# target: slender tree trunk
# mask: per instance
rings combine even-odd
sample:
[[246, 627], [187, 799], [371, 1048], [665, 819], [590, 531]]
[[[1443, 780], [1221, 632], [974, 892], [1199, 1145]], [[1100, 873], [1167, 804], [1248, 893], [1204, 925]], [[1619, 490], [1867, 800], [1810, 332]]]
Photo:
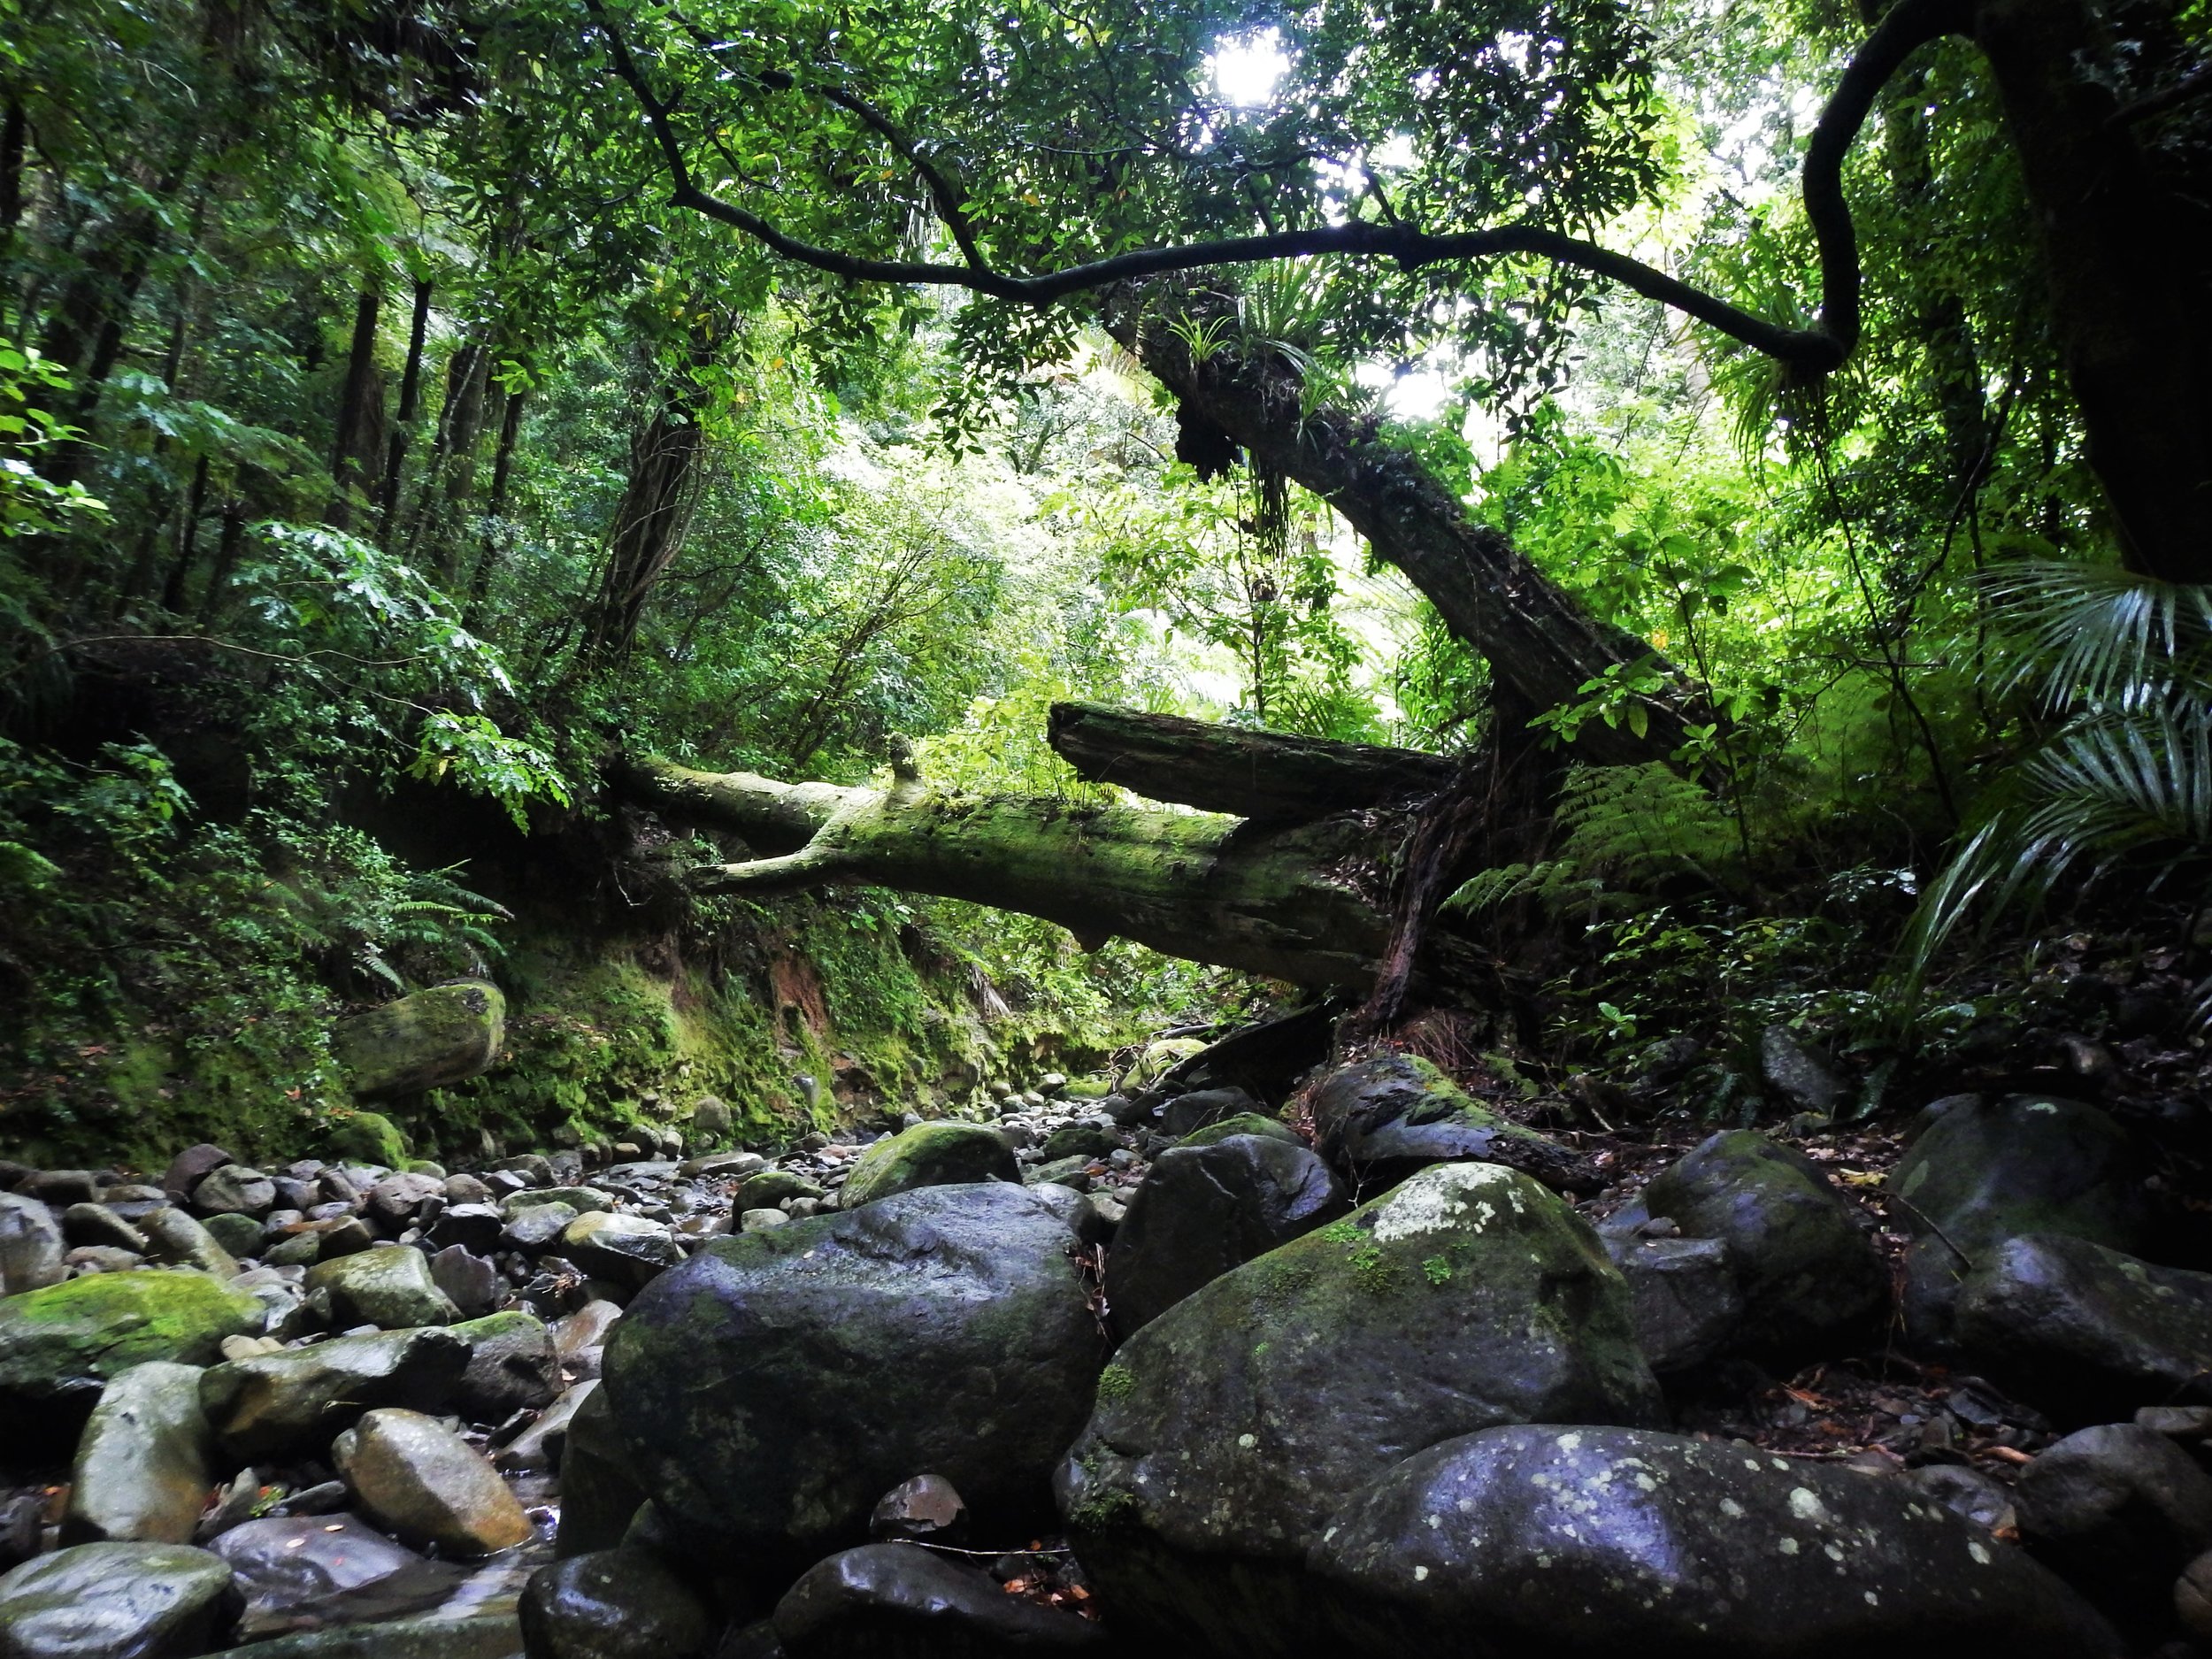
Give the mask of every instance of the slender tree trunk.
[[693, 505], [702, 438], [686, 383], [669, 388], [633, 443], [628, 480], [616, 514], [585, 655], [596, 662], [618, 662], [628, 655], [652, 592], [680, 551]]
[[415, 280], [409, 340], [397, 408], [392, 427], [378, 495], [379, 542], [388, 548], [401, 496], [405, 455], [419, 418], [423, 358], [434, 286], [429, 279]]
[[349, 527], [355, 498], [368, 495], [375, 487], [374, 469], [382, 443], [383, 385], [375, 360], [381, 303], [381, 280], [373, 276], [358, 295], [346, 368], [334, 422], [331, 468], [335, 492], [326, 514], [327, 522], [341, 530]]
[[20, 101], [11, 97], [0, 115], [0, 259], [12, 253], [14, 237], [23, 214], [23, 177], [27, 143], [27, 121]]
[[248, 503], [235, 495], [224, 504], [220, 538], [199, 611], [203, 626], [213, 621], [220, 612], [223, 598], [242, 548], [248, 515]]
[[177, 546], [161, 600], [165, 609], [173, 614], [184, 614], [189, 576], [197, 557], [197, 527], [204, 507], [209, 472], [209, 460], [204, 454], [197, 461], [179, 531]]
[[473, 621], [486, 600], [498, 560], [503, 527], [500, 522], [505, 511], [511, 479], [512, 467], [527, 391], [524, 388], [503, 395], [503, 405], [490, 493], [486, 508], [484, 529], [464, 612], [465, 620]]

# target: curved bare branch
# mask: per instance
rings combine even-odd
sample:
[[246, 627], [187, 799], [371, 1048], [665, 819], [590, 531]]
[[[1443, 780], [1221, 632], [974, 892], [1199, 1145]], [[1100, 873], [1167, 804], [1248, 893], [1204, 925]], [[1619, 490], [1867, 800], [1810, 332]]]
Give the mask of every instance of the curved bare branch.
[[866, 101], [843, 89], [803, 83], [785, 71], [753, 72], [764, 88], [809, 91], [855, 113], [916, 169], [967, 263], [883, 259], [854, 255], [792, 236], [770, 220], [700, 187], [689, 165], [674, 119], [678, 105], [657, 93], [600, 0], [587, 0], [616, 68], [639, 101], [671, 179], [672, 204], [731, 227], [781, 257], [849, 280], [954, 288], [1038, 307], [1112, 284], [1173, 273], [1317, 256], [1390, 259], [1409, 271], [1447, 261], [1525, 254], [1589, 272], [1684, 313], [1810, 378], [1833, 372], [1856, 346], [1861, 323], [1861, 271], [1854, 226], [1842, 186], [1841, 164], [1880, 90], [1914, 49], [1971, 24], [1970, 0], [1903, 0], [1893, 6], [1847, 67], [1811, 137], [1801, 187], [1821, 264], [1821, 306], [1816, 326], [1805, 329], [1777, 324], [1640, 261], [1559, 231], [1529, 223], [1439, 234], [1402, 223], [1357, 222], [1144, 249], [1028, 276], [997, 271], [983, 258], [956, 191], [910, 139]]

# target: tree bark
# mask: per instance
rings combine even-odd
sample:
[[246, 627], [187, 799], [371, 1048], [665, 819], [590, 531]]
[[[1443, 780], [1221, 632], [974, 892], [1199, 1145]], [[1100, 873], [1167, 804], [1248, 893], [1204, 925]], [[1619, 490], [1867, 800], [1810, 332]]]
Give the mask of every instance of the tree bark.
[[366, 495], [375, 486], [374, 470], [383, 437], [383, 381], [374, 359], [381, 304], [381, 281], [373, 277], [358, 295], [346, 368], [334, 422], [331, 472], [336, 490], [326, 517], [332, 526], [342, 530], [349, 526], [355, 497]]
[[414, 281], [409, 341], [396, 414], [393, 421], [378, 495], [380, 542], [388, 547], [401, 496], [405, 456], [419, 412], [421, 377], [427, 325], [434, 286], [429, 279], [418, 279]]
[[1345, 810], [1433, 795], [1451, 784], [1459, 769], [1451, 760], [1418, 751], [1241, 729], [1217, 723], [1082, 703], [1057, 703], [1049, 710], [1048, 741], [1085, 781], [1112, 783], [1147, 797], [1261, 821], [1306, 821]]
[[2208, 239], [2212, 230], [2200, 195], [2156, 175], [2132, 117], [2099, 68], [2122, 58], [2085, 0], [1985, 0], [1974, 11], [1970, 34], [1989, 63], [2021, 165], [2043, 253], [2053, 326], [2087, 434], [2087, 460], [2104, 488], [2129, 566], [2139, 573], [2177, 582], [2212, 581], [2212, 325], [2207, 325]]
[[[1518, 719], [1579, 701], [1585, 684], [1647, 658], [1675, 689], [1626, 699], [1640, 714], [1615, 726], [1599, 718], [1585, 722], [1572, 748], [1576, 757], [1602, 765], [1664, 760], [1684, 743], [1692, 718], [1709, 718], [1676, 670], [1642, 641], [1595, 618], [1546, 577], [1498, 531], [1473, 522], [1463, 503], [1408, 451], [1382, 440], [1374, 423], [1334, 408], [1302, 409], [1300, 371], [1273, 352], [1220, 348], [1200, 358], [1156, 311], [1147, 316], [1147, 290], [1132, 288], [1109, 296], [1106, 327], [1194, 413], [1261, 460], [1325, 500], [1434, 604], [1448, 626], [1488, 660], [1504, 706]], [[1202, 322], [1229, 303], [1223, 296], [1155, 288], [1150, 296]]]
[[643, 428], [634, 437], [627, 484], [616, 514], [585, 655], [595, 661], [618, 661], [628, 654], [653, 591], [680, 550], [695, 495], [703, 435], [689, 398], [687, 377], [668, 388]]
[[781, 783], [749, 773], [710, 774], [646, 759], [611, 767], [609, 780], [623, 797], [676, 818], [733, 832], [765, 856], [692, 872], [691, 883], [700, 892], [766, 892], [832, 884], [872, 885], [958, 899], [1042, 918], [1071, 929], [1089, 949], [1120, 935], [1170, 954], [1315, 987], [1365, 987], [1389, 937], [1390, 917], [1372, 864], [1408, 828], [1405, 817], [1373, 811], [1344, 813], [1299, 825], [1272, 826], [1188, 812], [1079, 806], [1052, 797], [965, 795], [933, 789], [908, 772], [888, 790]]

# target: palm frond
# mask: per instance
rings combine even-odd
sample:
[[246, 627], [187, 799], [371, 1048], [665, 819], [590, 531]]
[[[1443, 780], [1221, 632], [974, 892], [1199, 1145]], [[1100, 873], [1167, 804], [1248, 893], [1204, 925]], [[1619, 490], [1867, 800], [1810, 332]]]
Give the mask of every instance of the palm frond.
[[2012, 662], [2005, 680], [2008, 690], [2039, 680], [2039, 695], [2054, 710], [2083, 705], [2124, 709], [2141, 708], [2170, 695], [2177, 684], [2202, 687], [2207, 684], [2207, 647], [2212, 644], [2212, 586], [2170, 583], [2133, 575], [2121, 569], [2036, 560], [2002, 565], [1985, 580], [1992, 619], [2009, 640]]

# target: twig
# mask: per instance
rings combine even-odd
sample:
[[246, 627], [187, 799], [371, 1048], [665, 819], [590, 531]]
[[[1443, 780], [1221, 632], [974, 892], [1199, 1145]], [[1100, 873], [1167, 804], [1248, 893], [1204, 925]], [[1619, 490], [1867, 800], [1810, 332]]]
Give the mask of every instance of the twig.
[[1929, 1228], [1932, 1233], [1957, 1256], [1969, 1271], [1977, 1271], [1977, 1265], [1973, 1257], [1947, 1235], [1933, 1219], [1909, 1201], [1896, 1194], [1885, 1194], [1886, 1202], [1899, 1204], [1909, 1211]]

